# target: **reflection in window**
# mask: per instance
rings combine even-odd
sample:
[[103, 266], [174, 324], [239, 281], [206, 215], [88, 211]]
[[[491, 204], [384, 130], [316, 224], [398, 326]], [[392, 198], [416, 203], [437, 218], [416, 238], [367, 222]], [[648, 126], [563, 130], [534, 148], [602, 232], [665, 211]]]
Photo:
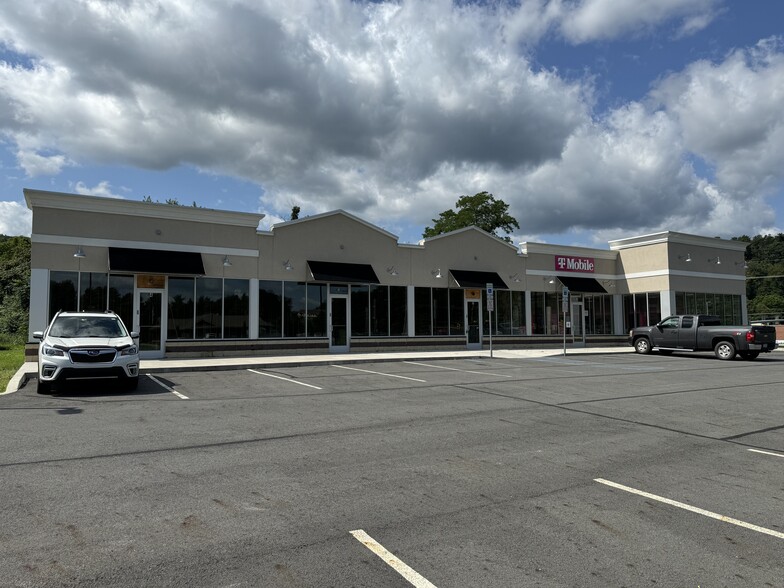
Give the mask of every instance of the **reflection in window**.
[[222, 278], [201, 278], [196, 280], [196, 303], [195, 330], [197, 339], [214, 338], [220, 338], [222, 334]]
[[283, 337], [306, 337], [306, 318], [307, 308], [306, 285], [304, 282], [284, 282], [284, 292], [283, 299], [284, 303], [283, 322]]
[[224, 316], [223, 327], [223, 338], [249, 338], [249, 281], [245, 279], [224, 279], [224, 289], [223, 312]]
[[283, 289], [281, 281], [267, 281], [259, 280], [259, 336], [263, 338], [270, 337], [282, 337], [282, 329]]
[[327, 337], [327, 286], [324, 284], [307, 284], [307, 337]]
[[407, 288], [404, 286], [389, 286], [389, 293], [390, 323], [390, 336], [404, 336], [408, 334], [408, 317], [407, 309], [408, 305], [407, 296]]
[[465, 336], [464, 321], [464, 289], [449, 289], [450, 335]]
[[107, 295], [107, 273], [83, 272], [80, 275], [80, 296], [79, 311], [102, 312], [106, 310], [108, 302]]
[[50, 271], [49, 298], [49, 320], [59, 311], [77, 311], [77, 287], [78, 273], [66, 271]]
[[351, 285], [351, 336], [368, 336], [369, 332], [369, 289], [368, 285]]
[[133, 329], [133, 308], [134, 278], [130, 275], [109, 275], [109, 309], [115, 312], [123, 321], [128, 329]]
[[420, 336], [427, 336], [432, 334], [431, 317], [431, 295], [430, 288], [426, 287], [416, 287], [414, 294], [414, 307], [415, 335]]
[[371, 336], [389, 336], [389, 286], [370, 285], [370, 332]]
[[432, 308], [433, 330], [433, 335], [441, 335], [439, 336], [449, 335], [449, 306], [448, 289], [444, 288], [432, 288]]
[[194, 338], [194, 296], [195, 280], [191, 278], [168, 278], [168, 307], [167, 336], [168, 340], [189, 339]]

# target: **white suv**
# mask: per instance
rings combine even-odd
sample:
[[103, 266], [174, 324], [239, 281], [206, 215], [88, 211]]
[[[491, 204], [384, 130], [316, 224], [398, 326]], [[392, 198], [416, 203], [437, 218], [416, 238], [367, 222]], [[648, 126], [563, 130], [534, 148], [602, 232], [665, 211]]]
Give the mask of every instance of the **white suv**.
[[135, 390], [138, 384], [139, 368], [138, 333], [129, 333], [119, 316], [110, 311], [104, 312], [58, 312], [44, 332], [33, 332], [33, 337], [40, 340], [38, 359], [38, 376], [37, 393], [42, 394], [50, 393], [56, 383], [71, 379], [113, 378], [119, 380], [127, 390]]

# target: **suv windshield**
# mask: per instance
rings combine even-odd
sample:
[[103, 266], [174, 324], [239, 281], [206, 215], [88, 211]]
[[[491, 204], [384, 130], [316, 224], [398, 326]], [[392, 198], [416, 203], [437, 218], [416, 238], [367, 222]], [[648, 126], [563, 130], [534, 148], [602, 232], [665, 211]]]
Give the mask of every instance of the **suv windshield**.
[[113, 317], [67, 316], [60, 316], [53, 324], [49, 333], [51, 337], [70, 338], [88, 337], [113, 338], [127, 336], [126, 332], [119, 320]]

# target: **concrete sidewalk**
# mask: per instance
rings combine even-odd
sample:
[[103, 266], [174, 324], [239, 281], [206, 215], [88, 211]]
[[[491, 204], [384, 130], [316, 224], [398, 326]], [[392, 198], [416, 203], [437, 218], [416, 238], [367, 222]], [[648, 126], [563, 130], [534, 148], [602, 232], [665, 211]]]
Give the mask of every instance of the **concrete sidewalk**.
[[[434, 360], [470, 358], [490, 358], [491, 352], [487, 350], [473, 351], [427, 351], [327, 354], [303, 355], [203, 358], [142, 360], [141, 373], [167, 373], [187, 371], [207, 371], [230, 370], [253, 368], [260, 369], [285, 366], [319, 365], [401, 361], [406, 360]], [[544, 349], [492, 350], [493, 359], [535, 358], [553, 356], [563, 356], [564, 348], [548, 348]], [[15, 392], [29, 380], [37, 376], [37, 362], [26, 362], [11, 379], [5, 391], [0, 395]], [[633, 352], [633, 347], [567, 347], [566, 352], [567, 356], [584, 354], [627, 353]]]

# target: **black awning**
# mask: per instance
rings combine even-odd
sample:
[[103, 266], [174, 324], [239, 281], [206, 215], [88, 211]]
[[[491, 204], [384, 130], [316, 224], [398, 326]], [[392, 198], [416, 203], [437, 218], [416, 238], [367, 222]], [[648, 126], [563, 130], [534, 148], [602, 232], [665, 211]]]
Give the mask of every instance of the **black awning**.
[[379, 281], [371, 265], [367, 264], [342, 263], [332, 262], [314, 261], [308, 260], [307, 262], [314, 280], [328, 282], [340, 282], [370, 284], [378, 284]]
[[479, 271], [457, 270], [451, 269], [449, 270], [458, 286], [462, 288], [485, 288], [488, 283], [492, 283], [494, 288], [499, 289], [509, 289], [508, 285], [504, 282], [496, 272], [485, 272]]
[[136, 249], [109, 247], [109, 269], [114, 272], [121, 271], [139, 273], [144, 273], [178, 275], [194, 275], [201, 276], [205, 273], [201, 254], [196, 252]]
[[570, 277], [558, 276], [559, 281], [572, 292], [591, 293], [607, 293], [606, 289], [594, 278]]

